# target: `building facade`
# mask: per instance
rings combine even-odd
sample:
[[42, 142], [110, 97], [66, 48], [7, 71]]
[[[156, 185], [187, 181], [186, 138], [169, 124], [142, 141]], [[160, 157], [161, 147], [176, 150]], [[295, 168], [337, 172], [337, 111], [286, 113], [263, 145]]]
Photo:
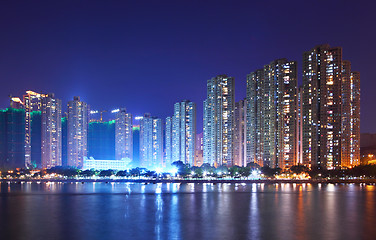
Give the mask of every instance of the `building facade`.
[[68, 121], [66, 115], [64, 118], [63, 116], [61, 120], [62, 132], [62, 166], [67, 167], [68, 165]]
[[178, 102], [174, 104], [174, 114], [172, 118], [172, 161], [181, 161], [186, 164], [193, 166], [194, 162], [194, 156], [196, 128], [196, 104], [187, 100], [183, 100], [185, 101]]
[[264, 151], [263, 148], [263, 138], [264, 120], [263, 116], [264, 112], [263, 104], [264, 86], [263, 88], [264, 78], [264, 73], [263, 69], [259, 69], [247, 75], [247, 115], [246, 130], [247, 134], [246, 139], [246, 159], [247, 163], [254, 162], [263, 167], [264, 162], [263, 155]]
[[303, 58], [303, 162], [305, 165], [322, 167], [330, 169], [340, 167], [351, 167], [359, 164], [360, 160], [359, 132], [360, 126], [360, 78], [358, 72], [352, 72], [350, 62], [342, 60], [342, 48], [338, 47], [331, 47], [326, 44], [316, 47], [304, 53]]
[[200, 167], [203, 163], [203, 132], [196, 134], [195, 151], [195, 161], [194, 166], [196, 166]]
[[211, 165], [219, 166], [224, 165], [229, 166], [233, 166], [233, 131], [235, 100], [234, 96], [235, 86], [234, 78], [222, 74], [207, 81], [207, 97], [204, 103], [204, 127], [203, 125], [204, 150], [203, 155], [204, 163], [208, 163]]
[[46, 94], [37, 93], [33, 91], [26, 91], [26, 93], [23, 97], [23, 102], [25, 110], [25, 162], [26, 166], [29, 166], [34, 165], [38, 162], [42, 162], [41, 161], [40, 159], [32, 159], [32, 151], [31, 147], [32, 137], [31, 130], [32, 132], [31, 126], [32, 122], [31, 124], [32, 113], [35, 112], [41, 111], [42, 102], [42, 98], [46, 97]]
[[351, 72], [351, 67], [350, 62], [342, 60], [342, 48], [338, 47], [331, 47], [327, 44], [320, 45], [304, 53], [303, 58], [303, 164], [331, 169], [339, 167], [350, 167], [359, 164], [359, 147], [360, 91], [360, 84], [359, 73], [355, 72]]
[[148, 114], [145, 114], [143, 118], [140, 121], [140, 162], [141, 166], [146, 168], [153, 169], [159, 167], [163, 167], [163, 133], [162, 120], [158, 118], [152, 117]]
[[297, 103], [296, 122], [296, 137], [297, 155], [297, 164], [303, 164], [303, 109], [302, 92], [302, 87], [299, 87], [297, 93]]
[[341, 140], [341, 167], [352, 167], [360, 164], [360, 76], [359, 72], [351, 72], [351, 63], [348, 61], [343, 61], [342, 68], [342, 105], [341, 109], [342, 113]]
[[235, 103], [234, 118], [234, 135], [233, 139], [234, 159], [234, 165], [238, 166], [242, 166], [242, 167], [247, 165], [246, 156], [246, 128], [247, 104], [245, 99], [243, 100], [239, 100], [241, 101]]
[[56, 98], [55, 98], [54, 94], [48, 94], [42, 98], [41, 105], [41, 124], [42, 122], [41, 131], [41, 137], [42, 141], [41, 146], [41, 160], [43, 168], [49, 168], [62, 165], [62, 146], [61, 123], [61, 100]]
[[120, 108], [122, 109], [115, 110], [116, 115], [115, 126], [115, 159], [118, 160], [124, 159], [128, 159], [132, 160], [133, 158], [133, 135], [132, 128], [133, 130], [132, 121], [132, 115], [129, 113], [127, 113], [125, 108]]
[[5, 110], [0, 110], [0, 169], [8, 170], [6, 169], [25, 168], [25, 149], [24, 145], [25, 141], [25, 109], [8, 108]]
[[91, 157], [95, 159], [108, 160], [115, 160], [115, 120], [107, 121], [103, 121], [97, 120], [99, 121], [90, 121], [88, 129], [88, 157]]
[[247, 111], [246, 162], [254, 162], [262, 166], [278, 167], [282, 169], [287, 169], [296, 163], [296, 156], [297, 152], [296, 141], [297, 81], [297, 73], [296, 62], [285, 59], [278, 59], [263, 67], [264, 68], [251, 73], [247, 77]]
[[68, 142], [67, 149], [67, 160], [68, 166], [73, 167], [82, 168], [83, 162], [84, 157], [87, 157], [87, 150], [88, 128], [89, 116], [88, 105], [84, 102], [80, 101], [80, 97], [76, 96], [73, 100], [68, 102], [67, 121], [67, 138]]
[[171, 165], [173, 161], [172, 154], [172, 117], [167, 117], [165, 121], [165, 142], [164, 140], [165, 146], [165, 152], [164, 163], [166, 166], [170, 166]]

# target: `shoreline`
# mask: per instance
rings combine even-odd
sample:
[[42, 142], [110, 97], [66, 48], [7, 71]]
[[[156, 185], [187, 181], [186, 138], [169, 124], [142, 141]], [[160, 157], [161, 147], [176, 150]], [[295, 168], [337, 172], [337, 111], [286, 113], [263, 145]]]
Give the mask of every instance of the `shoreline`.
[[103, 183], [110, 183], [114, 182], [119, 183], [142, 183], [146, 184], [167, 183], [179, 183], [183, 184], [188, 183], [210, 183], [214, 184], [229, 183], [246, 183], [250, 184], [254, 183], [273, 184], [289, 183], [302, 184], [320, 184], [318, 183], [325, 184], [376, 184], [376, 179], [306, 179], [302, 180], [298, 179], [257, 179], [259, 180], [251, 179], [210, 179], [1, 179], [1, 182], [21, 183], [30, 182], [41, 182], [45, 183], [49, 182], [70, 183]]

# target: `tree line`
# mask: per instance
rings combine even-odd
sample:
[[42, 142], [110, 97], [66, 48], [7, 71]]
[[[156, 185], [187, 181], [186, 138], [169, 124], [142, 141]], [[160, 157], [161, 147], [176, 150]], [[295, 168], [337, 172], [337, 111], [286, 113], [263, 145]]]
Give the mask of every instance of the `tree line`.
[[37, 172], [36, 171], [33, 175], [30, 169], [21, 169], [10, 171], [1, 172], [1, 178], [11, 177], [12, 178], [18, 178], [22, 176], [30, 176], [34, 178], [42, 177], [49, 174], [54, 174], [70, 178], [82, 177], [86, 178], [93, 177], [109, 177], [113, 176], [120, 177], [136, 177], [159, 178], [165, 178], [178, 176], [184, 178], [197, 178], [197, 179], [206, 177], [217, 178], [246, 178], [250, 177], [257, 178], [263, 177], [268, 178], [274, 178], [278, 175], [283, 174], [287, 175], [300, 174], [304, 174], [308, 175], [313, 179], [323, 179], [330, 178], [334, 179], [356, 177], [376, 178], [376, 165], [369, 164], [356, 166], [348, 169], [336, 169], [328, 170], [324, 168], [316, 167], [309, 168], [303, 165], [294, 165], [289, 170], [283, 171], [279, 168], [271, 168], [267, 166], [261, 167], [255, 163], [250, 163], [245, 167], [234, 166], [230, 167], [222, 166], [214, 167], [206, 163], [199, 167], [195, 166], [191, 166], [180, 161], [172, 162], [172, 167], [177, 170], [175, 173], [167, 172], [158, 172], [138, 167], [126, 170], [118, 171], [109, 169], [107, 170], [96, 170], [92, 169], [88, 170], [81, 170], [76, 168], [66, 167], [55, 167]]

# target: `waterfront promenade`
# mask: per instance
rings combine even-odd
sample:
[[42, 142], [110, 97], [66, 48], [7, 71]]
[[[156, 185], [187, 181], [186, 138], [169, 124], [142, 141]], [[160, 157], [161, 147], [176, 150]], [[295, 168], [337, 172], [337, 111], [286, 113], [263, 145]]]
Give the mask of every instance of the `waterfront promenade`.
[[312, 184], [325, 184], [329, 183], [334, 184], [376, 184], [376, 179], [133, 179], [129, 178], [127, 179], [100, 178], [96, 179], [1, 179], [1, 182], [10, 182], [14, 183], [16, 182], [20, 183], [29, 182], [41, 182], [45, 183], [49, 182], [70, 183], [81, 183], [81, 184], [94, 182], [105, 183], [117, 182], [120, 183], [141, 183], [146, 184], [169, 183], [179, 183], [183, 184], [192, 183], [206, 183], [219, 184], [224, 183], [228, 184], [235, 183], [239, 184], [243, 183], [248, 184], [256, 183], [271, 184], [290, 183], [301, 184], [307, 183]]

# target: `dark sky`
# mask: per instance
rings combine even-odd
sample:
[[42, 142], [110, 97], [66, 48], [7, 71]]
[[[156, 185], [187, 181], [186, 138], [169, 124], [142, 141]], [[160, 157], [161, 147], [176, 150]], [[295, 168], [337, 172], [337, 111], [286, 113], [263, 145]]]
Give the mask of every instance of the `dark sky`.
[[145, 111], [163, 118], [172, 114], [174, 102], [187, 99], [197, 102], [198, 133], [202, 127], [202, 103], [206, 95], [206, 80], [218, 74], [227, 74], [236, 78], [236, 100], [246, 96], [245, 79], [247, 74], [278, 58], [297, 60], [301, 75], [302, 53], [321, 43], [328, 43], [333, 46], [342, 46], [344, 59], [352, 61], [352, 69], [361, 72], [361, 132], [376, 132], [376, 113], [374, 105], [376, 101], [374, 76], [376, 48], [376, 3], [372, 1], [332, 1], [328, 0], [294, 1], [148, 1], [48, 1], [0, 1], [0, 108], [9, 106], [8, 94], [21, 95], [28, 89], [45, 93], [52, 92], [63, 101], [65, 110], [67, 101], [78, 95], [95, 109], [111, 109], [124, 106], [135, 115], [142, 115]]

